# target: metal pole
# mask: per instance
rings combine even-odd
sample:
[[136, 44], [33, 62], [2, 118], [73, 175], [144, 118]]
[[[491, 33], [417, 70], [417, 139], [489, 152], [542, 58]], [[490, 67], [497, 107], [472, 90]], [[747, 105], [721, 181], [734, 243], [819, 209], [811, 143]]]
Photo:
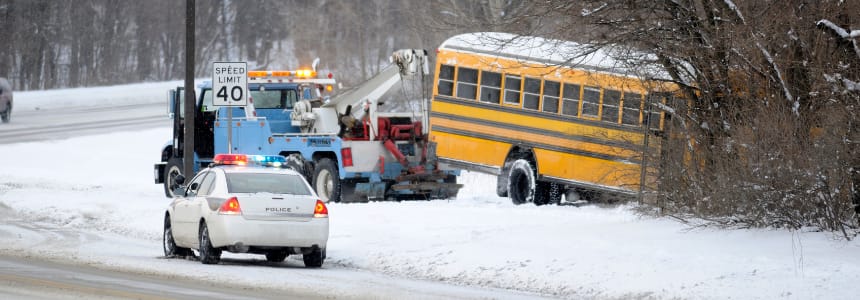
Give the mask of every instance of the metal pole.
[[645, 101], [645, 115], [643, 119], [646, 118], [650, 121], [643, 125], [643, 147], [642, 154], [640, 180], [640, 184], [637, 199], [640, 204], [643, 202], [644, 192], [646, 181], [646, 176], [649, 152], [649, 147], [650, 127], [652, 126], [652, 122], [659, 122], [659, 120], [651, 120], [651, 110], [652, 112], [651, 101], [652, 95], [647, 95]]
[[228, 127], [227, 136], [228, 150], [228, 154], [232, 154], [232, 124], [233, 120], [232, 113], [233, 107], [228, 105], [227, 109]]
[[195, 51], [195, 0], [186, 0], [186, 29], [185, 33], [186, 37], [185, 52], [186, 56], [185, 79], [185, 106], [184, 115], [185, 123], [184, 127], [183, 168], [183, 174], [190, 179], [194, 172], [194, 145], [195, 121], [194, 119], [196, 110], [195, 105], [194, 87]]

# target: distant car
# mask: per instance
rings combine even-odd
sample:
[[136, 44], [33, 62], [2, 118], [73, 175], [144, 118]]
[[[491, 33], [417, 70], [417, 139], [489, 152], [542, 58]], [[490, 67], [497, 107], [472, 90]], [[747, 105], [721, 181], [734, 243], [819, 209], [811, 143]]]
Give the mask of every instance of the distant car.
[[201, 170], [186, 187], [181, 176], [176, 177], [180, 187], [165, 213], [163, 243], [164, 252], [167, 257], [192, 255], [191, 249], [197, 249], [202, 264], [217, 264], [223, 252], [264, 254], [269, 262], [283, 262], [288, 255], [302, 254], [305, 267], [321, 267], [326, 257], [326, 249], [329, 233], [328, 209], [301, 174], [286, 168], [253, 166], [262, 164], [275, 165], [285, 165], [284, 157], [234, 154], [217, 154], [211, 167]]
[[7, 123], [11, 121], [11, 117], [13, 102], [13, 94], [11, 86], [8, 81], [4, 78], [0, 78], [0, 117], [3, 123]]

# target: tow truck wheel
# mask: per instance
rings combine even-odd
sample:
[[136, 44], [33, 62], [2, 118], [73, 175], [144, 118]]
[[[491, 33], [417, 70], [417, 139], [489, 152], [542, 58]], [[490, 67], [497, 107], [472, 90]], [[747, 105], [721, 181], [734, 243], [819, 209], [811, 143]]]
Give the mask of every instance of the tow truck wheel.
[[314, 170], [313, 181], [313, 186], [319, 196], [323, 202], [340, 202], [341, 198], [341, 184], [338, 169], [335, 162], [328, 158], [323, 158], [318, 161]]
[[173, 190], [177, 187], [175, 181], [176, 176], [181, 174], [182, 165], [180, 159], [176, 158], [169, 158], [164, 170], [164, 188], [165, 196], [172, 199], [175, 195]]
[[301, 154], [291, 154], [286, 157], [286, 166], [302, 175], [307, 181], [311, 182], [313, 179], [313, 165], [302, 157]]

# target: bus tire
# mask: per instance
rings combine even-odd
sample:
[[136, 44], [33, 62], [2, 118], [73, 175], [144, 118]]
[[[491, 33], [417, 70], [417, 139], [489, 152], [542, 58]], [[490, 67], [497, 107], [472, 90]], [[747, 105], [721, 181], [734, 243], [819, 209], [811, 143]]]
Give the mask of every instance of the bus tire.
[[554, 183], [539, 181], [536, 186], [535, 197], [534, 201], [536, 205], [559, 204], [563, 193], [561, 185]]
[[341, 182], [337, 165], [335, 162], [328, 158], [321, 158], [316, 164], [313, 174], [313, 186], [318, 195], [323, 202], [340, 202], [341, 198]]
[[511, 164], [510, 172], [508, 174], [508, 193], [513, 203], [517, 205], [536, 201], [535, 200], [537, 184], [536, 177], [536, 173], [530, 162], [525, 159], [518, 159]]

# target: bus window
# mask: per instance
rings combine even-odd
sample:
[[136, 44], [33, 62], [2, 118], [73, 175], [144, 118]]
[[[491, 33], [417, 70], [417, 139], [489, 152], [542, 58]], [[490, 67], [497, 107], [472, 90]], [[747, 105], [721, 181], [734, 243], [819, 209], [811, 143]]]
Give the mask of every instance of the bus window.
[[580, 86], [575, 84], [564, 84], [563, 95], [563, 99], [562, 114], [570, 116], [578, 116], [579, 105], [580, 95]]
[[520, 104], [521, 77], [517, 75], [506, 75], [505, 80], [505, 93], [504, 102], [508, 104]]
[[454, 70], [454, 66], [445, 65], [441, 65], [440, 67], [438, 87], [438, 95], [453, 96], [453, 88]]
[[609, 122], [617, 123], [618, 122], [621, 91], [605, 89], [603, 97], [603, 108], [602, 113], [601, 120]]
[[478, 73], [476, 69], [463, 68], [459, 68], [458, 72], [457, 83], [457, 93], [456, 97], [475, 100], [477, 95], [477, 85]]
[[649, 102], [652, 106], [649, 108], [645, 108], [650, 110], [650, 115], [647, 120], [646, 124], [648, 124], [650, 129], [660, 129], [660, 123], [661, 111], [659, 108], [658, 103], [662, 103], [665, 104], [664, 100], [667, 100], [663, 96], [657, 95], [647, 95], [651, 98]]
[[640, 116], [640, 110], [642, 95], [635, 93], [625, 92], [623, 101], [622, 124], [633, 125], [638, 125]]
[[481, 78], [481, 82], [480, 101], [490, 103], [498, 104], [500, 98], [501, 78], [501, 74], [499, 73], [484, 71], [482, 71]]
[[583, 91], [582, 108], [582, 114], [597, 117], [599, 111], [600, 89], [596, 87], [584, 87]]
[[560, 89], [560, 83], [553, 81], [544, 81], [543, 95], [542, 104], [542, 111], [547, 112], [554, 113], [558, 113], [558, 108]]
[[537, 110], [539, 107], [539, 102], [541, 83], [540, 79], [530, 78], [526, 78], [523, 93], [523, 107], [527, 109]]

